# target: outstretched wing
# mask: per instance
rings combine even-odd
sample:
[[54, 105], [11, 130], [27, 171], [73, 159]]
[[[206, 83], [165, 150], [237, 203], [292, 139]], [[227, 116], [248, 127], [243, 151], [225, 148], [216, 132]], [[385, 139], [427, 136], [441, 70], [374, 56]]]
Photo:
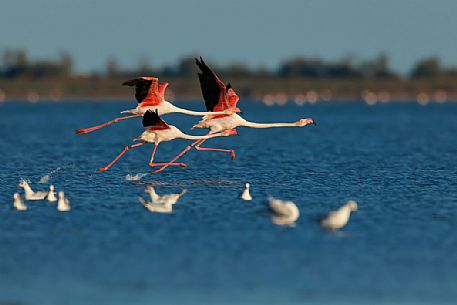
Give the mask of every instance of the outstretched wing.
[[144, 113], [142, 122], [143, 126], [153, 130], [159, 130], [166, 129], [170, 128], [168, 124], [163, 120], [162, 120], [158, 114], [158, 110], [156, 109], [155, 111], [149, 110]]
[[[227, 106], [225, 102], [225, 98], [226, 86], [217, 76], [206, 64], [200, 56], [200, 60], [196, 58], [196, 63], [202, 73], [198, 73], [202, 94], [205, 101], [205, 105], [208, 111], [215, 111], [216, 106]], [[227, 109], [226, 107], [222, 110]]]
[[150, 77], [140, 77], [134, 79], [123, 82], [122, 85], [135, 86], [135, 96], [138, 102], [142, 106], [157, 106], [163, 101], [164, 97], [164, 92], [166, 87], [168, 83], [163, 84], [159, 84], [158, 78]]

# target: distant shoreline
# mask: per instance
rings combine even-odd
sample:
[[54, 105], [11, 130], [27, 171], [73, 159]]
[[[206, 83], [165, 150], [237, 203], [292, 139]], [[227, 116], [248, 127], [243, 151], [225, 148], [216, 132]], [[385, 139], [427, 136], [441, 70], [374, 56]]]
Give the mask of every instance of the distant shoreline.
[[[416, 101], [420, 103], [453, 101], [457, 100], [457, 80], [447, 78], [441, 79], [396, 80], [362, 79], [315, 79], [299, 78], [285, 79], [274, 77], [265, 77], [263, 78], [237, 78], [230, 81], [241, 98], [256, 101], [262, 101], [266, 104], [283, 104], [288, 101], [292, 101], [299, 105], [307, 103], [324, 102], [334, 102], [352, 100], [364, 101], [368, 103], [387, 102]], [[33, 102], [44, 101], [57, 101], [61, 102], [72, 101], [122, 102], [135, 101], [133, 88], [122, 86], [123, 78], [115, 79], [73, 78], [66, 79], [58, 78], [56, 79], [36, 79], [0, 80], [0, 101], [16, 101], [20, 100]], [[166, 93], [166, 98], [171, 101], [190, 101], [202, 99], [198, 80], [180, 77], [181, 78], [165, 78], [170, 84]]]

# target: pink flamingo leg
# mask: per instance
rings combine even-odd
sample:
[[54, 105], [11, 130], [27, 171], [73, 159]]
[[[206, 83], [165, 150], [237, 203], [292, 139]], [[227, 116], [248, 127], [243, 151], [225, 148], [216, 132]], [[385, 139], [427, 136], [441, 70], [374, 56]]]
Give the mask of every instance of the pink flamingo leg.
[[126, 146], [122, 152], [106, 166], [104, 167], [99, 168], [98, 171], [105, 171], [109, 169], [114, 163], [118, 161], [118, 160], [124, 153], [130, 149], [141, 146], [145, 144], [146, 144], [146, 142], [143, 142], [135, 144], [128, 146]]
[[77, 135], [78, 134], [85, 134], [99, 129], [120, 121], [137, 117], [142, 115], [137, 114], [139, 115], [134, 115], [122, 117], [119, 117], [105, 123], [98, 125], [92, 127], [79, 129], [75, 131]]
[[225, 152], [230, 153], [232, 161], [233, 160], [235, 159], [235, 151], [233, 150], [224, 149], [216, 148], [204, 148], [199, 146], [207, 139], [202, 139], [204, 140], [198, 140], [200, 141], [195, 147], [196, 150], [203, 151], [214, 151]]
[[202, 141], [200, 140], [198, 140], [193, 143], [187, 146], [182, 152], [175, 156], [172, 160], [165, 164], [160, 168], [152, 172], [152, 174], [156, 174], [162, 171], [169, 166], [175, 161], [178, 159], [193, 147], [198, 144], [199, 141]]
[[[167, 164], [169, 163], [153, 163], [154, 156], [158, 145], [155, 145], [151, 157], [149, 164], [149, 166], [153, 167], [158, 166], [162, 166]], [[184, 163], [171, 163], [168, 165], [172, 166], [176, 166], [187, 167], [188, 165]]]

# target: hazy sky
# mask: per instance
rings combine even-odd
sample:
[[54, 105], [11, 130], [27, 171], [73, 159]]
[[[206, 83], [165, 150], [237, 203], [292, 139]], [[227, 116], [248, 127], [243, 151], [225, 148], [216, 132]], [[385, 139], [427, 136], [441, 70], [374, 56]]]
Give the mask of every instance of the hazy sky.
[[32, 58], [57, 57], [60, 50], [67, 50], [73, 55], [77, 69], [84, 71], [104, 68], [108, 56], [115, 56], [123, 67], [133, 67], [138, 65], [140, 56], [147, 56], [153, 65], [172, 64], [183, 55], [198, 54], [218, 62], [244, 61], [253, 66], [264, 65], [275, 68], [280, 60], [296, 55], [319, 56], [328, 59], [337, 59], [348, 53], [354, 53], [363, 58], [370, 58], [382, 51], [388, 51], [393, 68], [406, 72], [418, 58], [433, 55], [440, 56], [445, 64], [457, 65], [457, 0], [304, 0], [300, 1], [208, 0], [163, 0], [159, 1], [147, 0], [18, 0], [10, 1], [2, 0], [0, 6], [0, 52], [9, 47], [26, 48]]

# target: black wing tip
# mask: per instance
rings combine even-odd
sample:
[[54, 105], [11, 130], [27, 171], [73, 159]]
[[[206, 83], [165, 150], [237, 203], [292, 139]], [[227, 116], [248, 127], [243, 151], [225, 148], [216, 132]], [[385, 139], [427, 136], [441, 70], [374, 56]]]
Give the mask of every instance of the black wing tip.
[[123, 82], [122, 85], [135, 86], [133, 85], [139, 84], [137, 83], [141, 81], [141, 78], [136, 78], [134, 79], [128, 80]]
[[202, 57], [200, 55], [199, 59], [197, 58], [195, 58], [196, 63], [199, 68], [203, 71], [203, 69], [209, 69], [209, 68], [206, 64]]
[[158, 110], [153, 110], [149, 109], [144, 113], [142, 123], [143, 127], [147, 127], [154, 126], [155, 124], [159, 119]]

